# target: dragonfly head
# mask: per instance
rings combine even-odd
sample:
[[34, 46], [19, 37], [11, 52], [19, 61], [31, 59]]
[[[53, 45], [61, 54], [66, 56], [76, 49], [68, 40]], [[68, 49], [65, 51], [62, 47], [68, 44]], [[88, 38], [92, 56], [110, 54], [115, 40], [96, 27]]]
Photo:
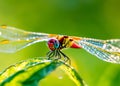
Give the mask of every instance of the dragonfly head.
[[47, 44], [48, 44], [49, 49], [51, 50], [55, 50], [55, 49], [59, 48], [60, 44], [58, 40], [53, 38], [51, 39], [49, 39]]

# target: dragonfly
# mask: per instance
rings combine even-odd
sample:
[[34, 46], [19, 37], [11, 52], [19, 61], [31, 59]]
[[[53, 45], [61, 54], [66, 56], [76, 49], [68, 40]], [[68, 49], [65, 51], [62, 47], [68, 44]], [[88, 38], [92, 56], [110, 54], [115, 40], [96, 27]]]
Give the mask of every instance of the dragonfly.
[[112, 63], [116, 63], [119, 64], [120, 62], [120, 39], [115, 39], [105, 40], [90, 38], [81, 37], [73, 36], [62, 35], [54, 34], [48, 34], [46, 33], [25, 31], [14, 27], [3, 25], [1, 26], [0, 27], [0, 52], [10, 53], [14, 53], [26, 47], [36, 43], [46, 41], [49, 49], [51, 50], [47, 53], [48, 60], [49, 59], [53, 59], [51, 58], [59, 59], [63, 58], [65, 62], [69, 61], [70, 63], [70, 60], [68, 56], [64, 54], [61, 50], [65, 48], [76, 48], [80, 49], [82, 48], [91, 54], [95, 56], [104, 61]]

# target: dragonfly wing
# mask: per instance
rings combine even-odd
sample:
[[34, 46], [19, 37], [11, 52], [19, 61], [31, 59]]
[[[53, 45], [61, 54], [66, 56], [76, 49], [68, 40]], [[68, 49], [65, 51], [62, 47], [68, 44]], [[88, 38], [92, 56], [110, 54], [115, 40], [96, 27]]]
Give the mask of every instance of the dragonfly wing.
[[[110, 40], [106, 40], [106, 43], [111, 45], [115, 47], [120, 49], [120, 39], [112, 39]], [[120, 52], [120, 51], [119, 50], [119, 52]]]
[[4, 52], [11, 53], [15, 52], [28, 46], [37, 42], [46, 41], [48, 40], [49, 36], [49, 34], [41, 33], [29, 32], [22, 30], [12, 27], [8, 26], [1, 26], [0, 29], [0, 52]]
[[79, 43], [82, 48], [83, 48], [90, 53], [98, 57], [98, 58], [108, 62], [116, 63], [120, 63], [120, 49], [119, 45], [120, 41], [119, 39], [115, 40], [115, 38], [113, 42], [113, 39], [111, 44], [111, 40], [101, 40], [88, 38], [84, 38], [82, 39], [81, 39]]

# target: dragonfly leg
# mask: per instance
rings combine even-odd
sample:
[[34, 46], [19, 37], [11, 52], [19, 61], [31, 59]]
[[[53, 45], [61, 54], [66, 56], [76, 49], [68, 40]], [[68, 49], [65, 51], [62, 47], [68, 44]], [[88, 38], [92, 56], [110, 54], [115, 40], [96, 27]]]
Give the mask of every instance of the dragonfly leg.
[[61, 59], [61, 57], [60, 50], [57, 50], [57, 56], [58, 58], [56, 59]]
[[57, 57], [58, 53], [57, 54], [57, 50], [52, 51], [55, 53], [54, 56], [55, 57]]
[[68, 56], [66, 56], [63, 52], [59, 51], [64, 57], [64, 61], [67, 62], [68, 60], [69, 64], [71, 64], [71, 61]]
[[51, 51], [50, 50], [47, 54], [48, 60], [55, 55], [55, 52]]
[[54, 52], [54, 55], [51, 57], [55, 57], [55, 60], [61, 59], [61, 55], [59, 51], [60, 50], [55, 49], [57, 50], [52, 51]]
[[[69, 62], [69, 64], [71, 64], [71, 61], [68, 56], [65, 55], [63, 52], [61, 52], [60, 50], [49, 51], [47, 54], [48, 59], [51, 59], [53, 57], [58, 57], [54, 59], [57, 60], [61, 59], [62, 56], [64, 57], [64, 60], [65, 62]], [[61, 55], [63, 55], [61, 56]]]
[[51, 59], [53, 57], [58, 57], [54, 59], [57, 60], [61, 58], [60, 52], [57, 50], [53, 50], [55, 51], [49, 51], [47, 54], [48, 59]]

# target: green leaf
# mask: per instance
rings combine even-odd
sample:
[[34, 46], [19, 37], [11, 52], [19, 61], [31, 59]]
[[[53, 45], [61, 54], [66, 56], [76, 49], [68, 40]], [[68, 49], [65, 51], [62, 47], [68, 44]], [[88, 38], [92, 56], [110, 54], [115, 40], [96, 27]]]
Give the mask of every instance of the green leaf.
[[85, 86], [83, 81], [79, 75], [75, 70], [75, 69], [70, 66], [69, 65], [64, 63], [63, 61], [53, 60], [47, 60], [44, 58], [45, 59], [41, 58], [33, 58], [35, 59], [30, 59], [26, 61], [23, 61], [14, 65], [11, 66], [4, 70], [0, 75], [0, 86], [38, 86], [38, 82], [44, 78], [50, 73], [60, 66], [61, 66], [62, 70], [65, 70], [66, 74], [69, 75], [70, 78], [75, 82], [77, 86]]
[[81, 77], [73, 67], [67, 64], [65, 64], [61, 66], [61, 69], [65, 71], [65, 72], [70, 78], [70, 79], [74, 81], [77, 86], [87, 86], [87, 85], [83, 80]]

